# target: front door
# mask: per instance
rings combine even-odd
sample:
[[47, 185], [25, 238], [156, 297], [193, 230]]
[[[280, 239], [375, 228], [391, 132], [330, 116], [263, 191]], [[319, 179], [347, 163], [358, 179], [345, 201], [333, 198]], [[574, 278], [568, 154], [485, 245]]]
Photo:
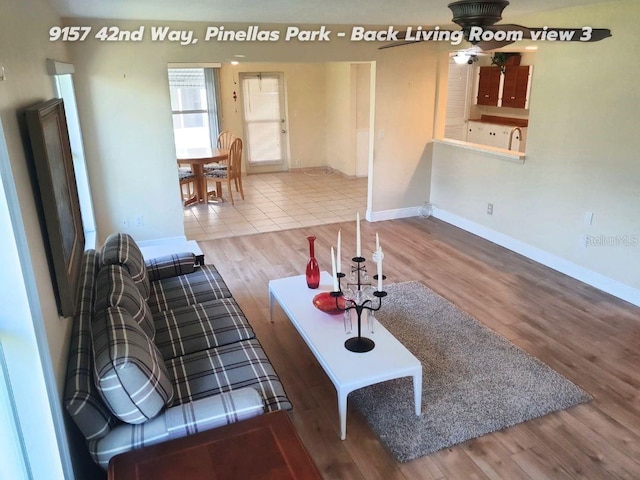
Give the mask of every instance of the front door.
[[284, 99], [284, 82], [282, 73], [241, 73], [240, 78], [242, 94], [245, 141], [244, 147], [247, 173], [262, 173], [288, 170], [287, 158], [286, 123]]

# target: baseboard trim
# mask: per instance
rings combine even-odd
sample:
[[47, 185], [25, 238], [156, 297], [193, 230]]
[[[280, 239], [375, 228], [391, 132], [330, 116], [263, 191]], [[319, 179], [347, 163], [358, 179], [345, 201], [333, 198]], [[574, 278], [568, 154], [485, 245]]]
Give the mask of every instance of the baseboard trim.
[[367, 221], [371, 222], [375, 222], [389, 220], [399, 219], [411, 217], [419, 216], [421, 207], [409, 207], [405, 208], [373, 212], [367, 209], [366, 216]]
[[182, 235], [184, 236], [167, 237], [155, 239], [136, 241], [136, 243], [139, 247], [143, 247], [159, 245], [186, 242], [187, 240], [186, 236]]
[[438, 208], [433, 208], [434, 217], [508, 249], [555, 270], [637, 306], [640, 306], [640, 291], [634, 288], [605, 276], [538, 248], [454, 214]]

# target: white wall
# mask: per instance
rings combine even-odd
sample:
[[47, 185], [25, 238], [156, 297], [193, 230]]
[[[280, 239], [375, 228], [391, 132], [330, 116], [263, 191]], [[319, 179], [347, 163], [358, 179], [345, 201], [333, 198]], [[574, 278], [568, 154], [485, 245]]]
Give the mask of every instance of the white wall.
[[334, 62], [327, 65], [326, 73], [327, 93], [326, 100], [327, 122], [327, 133], [325, 138], [327, 155], [327, 165], [347, 176], [355, 176], [355, 121], [354, 114], [355, 100], [352, 95], [352, 71], [351, 64], [347, 62]]
[[[140, 52], [130, 44], [93, 44], [93, 48], [75, 51], [75, 82], [79, 114], [85, 140], [85, 154], [94, 203], [99, 245], [113, 231], [129, 232], [138, 240], [182, 236], [184, 231], [177, 221], [183, 215], [178, 184], [166, 64], [172, 59], [161, 59], [140, 45]], [[142, 216], [144, 225], [138, 227], [134, 219]]]
[[[36, 280], [52, 354], [52, 361], [59, 387], [63, 384], [70, 320], [58, 317], [57, 310], [48, 263], [33, 192], [37, 186], [32, 184], [27, 159], [25, 155], [26, 127], [21, 110], [54, 96], [53, 80], [46, 72], [46, 58], [55, 58], [63, 61], [68, 58], [62, 44], [48, 42], [47, 33], [51, 25], [60, 21], [46, 3], [40, 0], [31, 0], [20, 2], [11, 0], [9, 4], [3, 3], [0, 19], [0, 43], [2, 47], [0, 62], [5, 68], [6, 80], [0, 83], [0, 114], [4, 128], [13, 175], [18, 189], [20, 207], [25, 225], [31, 258], [35, 270]], [[33, 35], [34, 31], [44, 32], [42, 35]]]
[[[596, 278], [605, 277], [637, 291], [640, 287], [640, 278], [637, 267], [640, 263], [640, 164], [637, 160], [640, 142], [636, 127], [640, 124], [640, 92], [636, 84], [640, 74], [640, 57], [634, 54], [640, 47], [636, 21], [640, 16], [640, 3], [630, 0], [593, 6], [558, 10], [544, 15], [518, 20], [527, 25], [589, 26], [610, 28], [614, 36], [597, 43], [577, 44], [539, 42], [532, 88], [534, 98], [531, 106], [526, 160], [523, 165], [503, 161], [483, 154], [444, 145], [434, 146], [430, 200], [443, 210], [477, 226], [491, 230], [593, 273]], [[627, 246], [581, 246], [585, 235], [598, 239], [625, 236], [631, 243]], [[585, 226], [585, 212], [594, 212], [593, 225]], [[494, 203], [494, 214], [490, 217], [486, 212], [488, 202]]]
[[428, 142], [433, 138], [438, 54], [430, 45], [416, 44], [382, 50], [376, 62], [376, 75], [374, 141], [374, 175], [371, 179], [373, 191], [372, 212], [380, 212], [380, 218], [388, 218], [382, 212], [391, 212], [421, 205], [430, 198], [430, 182], [424, 183], [424, 179], [430, 179], [431, 163], [431, 148]]
[[355, 77], [352, 87], [352, 98], [355, 98], [356, 133], [355, 146], [355, 173], [356, 177], [365, 177], [368, 175], [371, 132], [371, 110], [373, 107], [371, 94], [372, 68], [371, 64], [367, 63], [352, 64], [352, 73]]
[[[25, 415], [21, 420], [32, 464], [33, 478], [61, 478], [65, 463], [58, 450], [58, 441], [65, 441], [55, 436], [54, 423], [61, 420], [60, 399], [66, 367], [71, 320], [58, 316], [39, 216], [34, 197], [35, 184], [32, 179], [25, 151], [28, 140], [22, 109], [54, 96], [53, 81], [46, 71], [46, 58], [68, 61], [67, 52], [62, 44], [49, 42], [48, 33], [50, 27], [61, 22], [46, 0], [4, 0], [0, 6], [0, 63], [5, 69], [6, 79], [0, 83], [0, 115], [6, 143], [0, 141], [0, 162], [7, 162], [2, 171], [4, 187], [15, 184], [16, 197], [3, 190], [0, 194], [10, 202], [7, 208], [15, 214], [12, 227], [4, 219], [2, 253], [13, 257], [2, 261], [3, 268], [0, 277], [3, 294], [3, 309], [0, 315], [0, 329], [18, 407]], [[9, 228], [16, 229], [13, 235]]]

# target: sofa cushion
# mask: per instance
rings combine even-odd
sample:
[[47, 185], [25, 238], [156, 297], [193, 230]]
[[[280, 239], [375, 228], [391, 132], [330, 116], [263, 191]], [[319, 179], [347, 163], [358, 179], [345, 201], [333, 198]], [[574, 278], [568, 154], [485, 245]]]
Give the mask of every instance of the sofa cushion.
[[93, 303], [95, 283], [98, 267], [98, 253], [94, 250], [86, 250], [83, 256], [80, 273], [79, 283], [78, 306], [71, 333], [64, 399], [64, 406], [77, 426], [87, 440], [99, 439], [107, 435], [118, 421], [103, 402], [100, 394], [94, 384], [93, 377], [93, 360], [91, 338], [91, 321], [93, 313]]
[[253, 330], [240, 308], [232, 297], [177, 308], [158, 313], [154, 316], [156, 335], [155, 342], [165, 360], [179, 356], [228, 344], [256, 337]]
[[180, 275], [188, 274], [194, 272], [196, 263], [196, 256], [191, 252], [183, 252], [149, 259], [145, 261], [146, 266], [149, 276], [151, 282]]
[[190, 274], [155, 281], [151, 283], [151, 294], [148, 301], [150, 309], [154, 313], [168, 310], [173, 308], [205, 302], [217, 299], [231, 297], [231, 293], [217, 270], [211, 265], [203, 265]]
[[264, 400], [255, 388], [248, 387], [229, 392], [225, 392], [218, 395], [214, 395], [180, 405], [169, 408], [165, 413], [166, 423], [170, 438], [179, 438], [191, 434], [254, 417], [264, 413]]
[[153, 340], [155, 335], [154, 321], [150, 310], [147, 303], [142, 296], [126, 269], [120, 265], [111, 265], [101, 268], [97, 276], [96, 285], [96, 295], [94, 309], [97, 312], [105, 309], [108, 307], [120, 307], [126, 310], [141, 327], [150, 339]]
[[123, 265], [127, 270], [145, 300], [149, 298], [150, 292], [150, 285], [147, 271], [142, 254], [138, 246], [130, 235], [122, 233], [114, 233], [107, 238], [101, 252], [101, 262], [102, 266], [115, 265]]
[[113, 414], [126, 423], [138, 424], [156, 416], [165, 406], [171, 404], [173, 397], [173, 387], [160, 352], [138, 324], [125, 309], [117, 307], [109, 307], [96, 313], [91, 327], [95, 370], [95, 382], [103, 398]]
[[250, 339], [241, 341], [228, 345], [174, 358], [167, 361], [167, 367], [172, 375], [175, 394], [175, 404], [178, 405], [222, 392], [231, 391], [246, 387], [253, 387], [259, 392], [265, 402], [265, 410], [272, 411], [291, 408], [291, 404], [286, 396], [284, 389], [276, 373], [257, 339]]

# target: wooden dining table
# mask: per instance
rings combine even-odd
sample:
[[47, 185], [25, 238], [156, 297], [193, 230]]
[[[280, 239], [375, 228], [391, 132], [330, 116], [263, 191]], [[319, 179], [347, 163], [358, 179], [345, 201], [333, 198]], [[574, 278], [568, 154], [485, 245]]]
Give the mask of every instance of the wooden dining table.
[[[229, 149], [221, 148], [194, 148], [192, 149], [183, 149], [177, 150], [177, 160], [179, 165], [184, 166], [189, 165], [195, 177], [195, 186], [196, 196], [191, 203], [208, 202], [209, 198], [207, 192], [207, 184], [204, 172], [204, 165], [211, 163], [226, 162], [229, 155]], [[221, 182], [216, 182], [216, 196], [212, 200], [217, 201], [221, 201]]]

